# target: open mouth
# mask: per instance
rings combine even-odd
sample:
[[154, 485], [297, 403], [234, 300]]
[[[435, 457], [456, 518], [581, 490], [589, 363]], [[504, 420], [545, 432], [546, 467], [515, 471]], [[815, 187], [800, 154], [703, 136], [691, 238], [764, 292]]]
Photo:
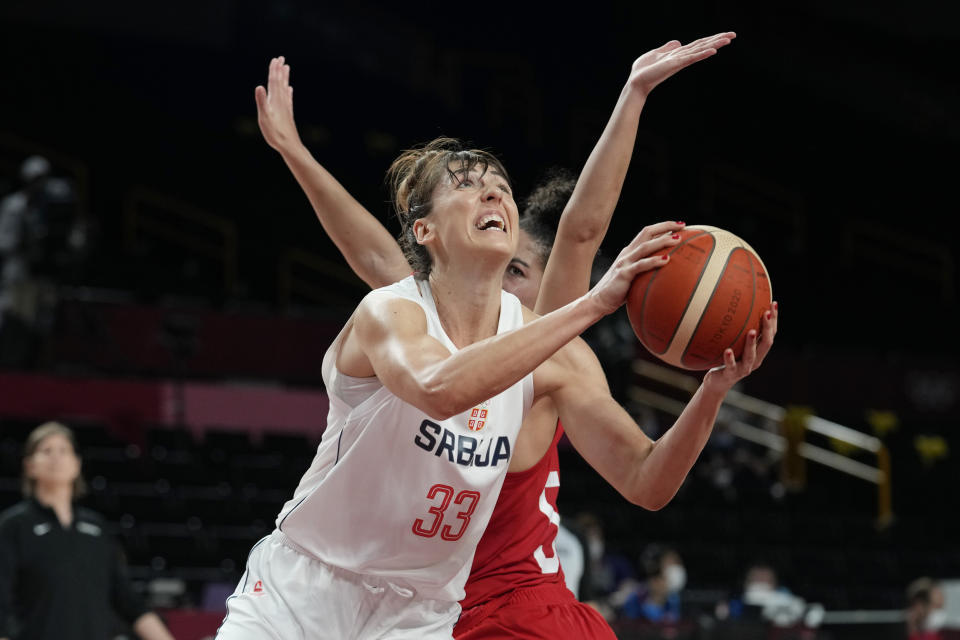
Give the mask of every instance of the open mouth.
[[498, 214], [491, 213], [485, 215], [479, 219], [476, 225], [476, 228], [483, 231], [495, 230], [506, 233], [505, 222], [503, 217]]

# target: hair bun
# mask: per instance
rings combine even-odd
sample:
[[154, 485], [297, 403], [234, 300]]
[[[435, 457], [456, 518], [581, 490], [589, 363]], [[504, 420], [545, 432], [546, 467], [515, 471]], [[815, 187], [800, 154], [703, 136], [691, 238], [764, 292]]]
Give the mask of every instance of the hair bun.
[[552, 167], [546, 172], [525, 201], [523, 216], [536, 217], [543, 223], [555, 229], [576, 185], [576, 175], [568, 169], [561, 167]]

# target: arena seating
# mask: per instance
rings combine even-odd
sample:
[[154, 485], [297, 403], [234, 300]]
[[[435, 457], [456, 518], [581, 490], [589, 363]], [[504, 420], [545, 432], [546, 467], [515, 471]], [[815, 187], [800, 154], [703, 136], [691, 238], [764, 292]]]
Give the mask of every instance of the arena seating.
[[[561, 512], [569, 516], [590, 508], [604, 521], [608, 546], [635, 560], [644, 544], [655, 541], [675, 545], [684, 557], [691, 590], [733, 594], [747, 564], [760, 557], [774, 564], [789, 587], [798, 595], [832, 609], [901, 607], [904, 582], [914, 575], [949, 572], [960, 575], [960, 554], [930, 544], [925, 529], [910, 522], [892, 532], [877, 532], [868, 507], [842, 511], [834, 502], [829, 511], [808, 495], [781, 500], [744, 498], [734, 503], [711, 493], [715, 490], [694, 474], [671, 505], [656, 513], [630, 506], [589, 469], [573, 450], [562, 449]], [[249, 547], [272, 529], [276, 514], [291, 495], [302, 472], [309, 466], [316, 444], [299, 435], [267, 432], [259, 442], [240, 431], [210, 429], [199, 442], [188, 431], [161, 427], [147, 428], [142, 445], [116, 437], [102, 424], [76, 424], [89, 491], [86, 504], [106, 516], [125, 548], [134, 578], [145, 581], [161, 577], [181, 578], [187, 586], [176, 604], [183, 606], [201, 606], [208, 584], [235, 582], [241, 574]], [[19, 457], [23, 439], [34, 422], [3, 420], [0, 441], [0, 506], [6, 507], [19, 499]]]

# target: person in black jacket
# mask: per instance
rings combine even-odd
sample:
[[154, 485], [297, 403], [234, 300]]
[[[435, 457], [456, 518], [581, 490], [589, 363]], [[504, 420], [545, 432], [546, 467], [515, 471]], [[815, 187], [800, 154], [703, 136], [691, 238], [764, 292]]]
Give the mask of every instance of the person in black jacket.
[[23, 501], [0, 514], [0, 640], [103, 640], [110, 637], [115, 613], [133, 625], [134, 631], [144, 640], [172, 640], [172, 636], [158, 616], [148, 610], [130, 586], [122, 553], [100, 515], [75, 503], [85, 490], [74, 435], [70, 429], [59, 423], [49, 422], [34, 429], [28, 437], [25, 447], [23, 470]]

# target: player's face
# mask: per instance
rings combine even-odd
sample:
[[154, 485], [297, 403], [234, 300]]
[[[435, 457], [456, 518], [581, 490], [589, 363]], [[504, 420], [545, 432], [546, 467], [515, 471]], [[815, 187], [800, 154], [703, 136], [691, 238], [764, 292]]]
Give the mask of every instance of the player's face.
[[432, 247], [436, 261], [441, 261], [470, 256], [488, 256], [506, 263], [515, 253], [518, 235], [518, 212], [509, 184], [504, 176], [493, 168], [484, 171], [480, 166], [467, 171], [456, 165], [451, 165], [453, 174], [438, 185], [433, 194], [431, 214], [426, 218], [427, 241]]
[[503, 289], [517, 297], [523, 305], [530, 309], [535, 307], [545, 266], [542, 262], [535, 240], [522, 229], [519, 233], [519, 241], [517, 251], [507, 266], [502, 282]]
[[62, 434], [52, 434], [43, 439], [33, 453], [24, 461], [26, 476], [38, 484], [49, 487], [70, 486], [79, 475], [81, 463], [69, 439]]

